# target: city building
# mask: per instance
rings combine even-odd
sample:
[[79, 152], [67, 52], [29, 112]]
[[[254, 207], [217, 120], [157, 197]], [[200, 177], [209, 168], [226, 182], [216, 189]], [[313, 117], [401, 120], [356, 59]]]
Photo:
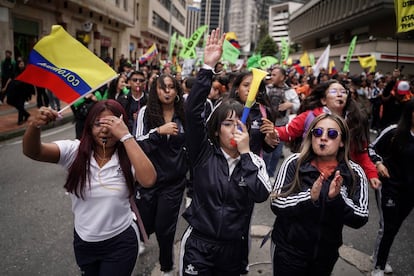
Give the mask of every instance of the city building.
[[[127, 0], [123, 1], [117, 0], [108, 1], [92, 0], [0, 0], [0, 33], [2, 37], [0, 41], [0, 49], [9, 49], [13, 51], [14, 57], [22, 57], [27, 60], [31, 49], [38, 40], [50, 33], [52, 25], [61, 25], [75, 38], [100, 57], [113, 59], [115, 68], [121, 55], [123, 55], [131, 60], [135, 60], [147, 50], [155, 42], [161, 55], [166, 55], [170, 35], [174, 32], [185, 36], [186, 10], [186, 0], [159, 0], [155, 1], [139, 0]], [[4, 58], [4, 51], [0, 53], [0, 58]]]
[[234, 32], [236, 35], [239, 43], [241, 47], [241, 52], [250, 54], [254, 49], [257, 43], [258, 35], [258, 10], [256, 5], [256, 1], [252, 0], [229, 0], [229, 8], [227, 14], [228, 22], [228, 30], [224, 30], [227, 31]]
[[137, 5], [140, 5], [139, 18], [137, 18], [136, 25], [140, 27], [140, 36], [144, 43], [144, 49], [150, 47], [154, 41], [155, 42], [161, 55], [161, 59], [166, 59], [167, 50], [169, 39], [174, 32], [182, 36], [186, 36], [186, 26], [187, 4], [185, 0], [159, 0], [155, 1], [141, 0], [137, 0]]
[[225, 8], [227, 0], [201, 0], [201, 6], [200, 25], [208, 25], [208, 30], [209, 32], [214, 29], [219, 28], [222, 30], [226, 31], [224, 27], [226, 12]]
[[394, 5], [394, 0], [351, 0], [347, 1], [337, 0], [326, 1], [322, 0], [310, 0], [290, 16], [289, 27], [289, 34], [291, 41], [300, 44], [302, 51], [290, 55], [294, 58], [298, 58], [304, 50], [314, 54], [316, 58], [323, 52], [327, 45], [331, 44], [330, 56], [339, 71], [343, 66], [352, 37], [357, 36], [357, 42], [351, 62], [350, 69], [351, 74], [363, 72], [356, 57], [372, 55], [376, 57], [377, 69], [383, 72], [390, 72], [397, 66], [404, 66], [404, 72], [413, 76], [414, 68], [414, 47], [413, 32], [397, 34]]
[[295, 11], [299, 9], [303, 4], [295, 2], [289, 2], [286, 2], [269, 6], [269, 12], [268, 19], [269, 21], [268, 26], [268, 30], [269, 34], [273, 39], [279, 46], [280, 49], [282, 39], [285, 39], [290, 42], [289, 33], [289, 25], [290, 15]]
[[198, 6], [189, 5], [187, 8], [187, 14], [186, 29], [185, 36], [188, 37], [192, 35], [199, 26], [200, 28], [200, 7]]

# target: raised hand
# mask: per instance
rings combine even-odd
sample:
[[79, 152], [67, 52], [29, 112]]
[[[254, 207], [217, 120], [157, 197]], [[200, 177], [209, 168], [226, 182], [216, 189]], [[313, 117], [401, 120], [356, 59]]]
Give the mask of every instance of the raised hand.
[[209, 66], [214, 67], [221, 57], [223, 52], [223, 43], [225, 38], [225, 34], [220, 35], [220, 29], [218, 28], [214, 30], [213, 30], [209, 36], [207, 38], [206, 45], [204, 49], [204, 63]]
[[46, 125], [50, 122], [54, 121], [58, 118], [61, 117], [58, 112], [50, 108], [45, 107], [41, 107], [35, 115], [30, 118], [29, 119], [29, 125], [38, 127], [39, 128], [42, 126]]

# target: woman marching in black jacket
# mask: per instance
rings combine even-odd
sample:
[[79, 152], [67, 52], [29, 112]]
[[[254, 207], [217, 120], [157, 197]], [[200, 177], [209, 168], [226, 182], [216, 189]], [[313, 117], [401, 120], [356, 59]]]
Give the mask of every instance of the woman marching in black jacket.
[[348, 159], [350, 138], [349, 130], [344, 120], [340, 116], [325, 113], [320, 115], [314, 119], [305, 138], [302, 150], [299, 154], [294, 154], [287, 158], [282, 164], [276, 179], [271, 206], [273, 212], [277, 215], [272, 233], [273, 275], [330, 275], [339, 256], [338, 249], [342, 244], [342, 231], [344, 224], [353, 228], [361, 228], [368, 220], [368, 186], [366, 177], [361, 167]]
[[251, 210], [255, 202], [264, 202], [268, 197], [271, 188], [264, 161], [250, 151], [249, 142], [249, 136], [247, 128], [240, 120], [244, 106], [234, 100], [225, 100], [213, 111], [206, 127], [202, 115], [206, 99], [211, 87], [214, 66], [221, 57], [224, 35], [220, 37], [218, 30], [213, 30], [207, 40], [204, 52], [204, 64], [188, 97], [186, 105], [186, 142], [193, 171], [193, 201], [183, 216], [190, 225], [182, 237], [180, 261], [180, 275], [214, 275], [239, 276], [242, 268], [243, 252]]
[[398, 124], [390, 126], [384, 129], [373, 143], [369, 146], [369, 154], [372, 160], [376, 165], [382, 184], [382, 188], [376, 191], [377, 202], [380, 214], [380, 225], [374, 250], [374, 269], [371, 275], [378, 276], [384, 275], [384, 272], [392, 272], [392, 268], [387, 262], [388, 256], [393, 242], [402, 224], [414, 207], [414, 202], [412, 196], [414, 192], [414, 176], [413, 172], [414, 152], [414, 99], [412, 99], [405, 104], [402, 115]]
[[141, 108], [138, 115], [136, 133], [138, 142], [154, 165], [157, 172], [157, 180], [153, 187], [147, 188], [139, 186], [137, 191], [136, 200], [147, 234], [155, 233], [159, 246], [159, 260], [162, 271], [161, 275], [170, 276], [174, 274], [173, 251], [173, 245], [181, 202], [187, 180], [188, 162], [185, 150], [185, 127], [183, 102], [181, 86], [177, 80], [170, 75], [160, 75], [151, 85], [147, 105]]

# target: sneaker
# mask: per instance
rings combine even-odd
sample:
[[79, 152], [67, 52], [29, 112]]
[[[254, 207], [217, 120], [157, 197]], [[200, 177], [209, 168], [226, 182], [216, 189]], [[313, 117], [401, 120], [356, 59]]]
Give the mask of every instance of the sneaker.
[[[393, 270], [390, 264], [388, 263], [387, 262], [384, 270], [385, 275], [386, 274], [389, 274], [393, 272]], [[373, 262], [373, 256], [370, 256], [370, 261]]]
[[387, 274], [393, 273], [393, 270], [391, 266], [390, 266], [387, 262], [384, 270], [384, 273]]
[[384, 270], [379, 269], [375, 269], [371, 272], [371, 276], [384, 276]]
[[161, 275], [164, 276], [173, 276], [174, 275], [174, 271], [172, 270], [168, 271], [162, 271]]

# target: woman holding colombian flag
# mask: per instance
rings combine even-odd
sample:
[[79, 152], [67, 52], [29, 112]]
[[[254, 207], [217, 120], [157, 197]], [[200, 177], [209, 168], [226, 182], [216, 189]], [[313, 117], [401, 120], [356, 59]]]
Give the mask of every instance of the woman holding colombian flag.
[[42, 106], [36, 115], [30, 117], [29, 124], [23, 138], [23, 153], [31, 159], [46, 162], [59, 164], [69, 172], [64, 187], [69, 194], [72, 202], [72, 210], [74, 214], [74, 239], [73, 243], [76, 261], [81, 271], [81, 275], [117, 275], [130, 276], [134, 268], [138, 252], [138, 229], [134, 221], [129, 198], [134, 194], [135, 182], [147, 187], [152, 186], [156, 179], [156, 172], [153, 165], [128, 130], [126, 114], [121, 105], [115, 100], [103, 100], [94, 104], [88, 114], [85, 121], [85, 128], [81, 139], [55, 141], [47, 144], [41, 141], [41, 127], [58, 118], [58, 112]]

